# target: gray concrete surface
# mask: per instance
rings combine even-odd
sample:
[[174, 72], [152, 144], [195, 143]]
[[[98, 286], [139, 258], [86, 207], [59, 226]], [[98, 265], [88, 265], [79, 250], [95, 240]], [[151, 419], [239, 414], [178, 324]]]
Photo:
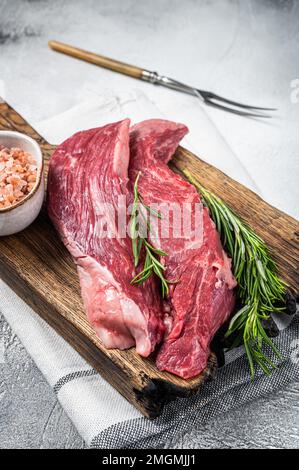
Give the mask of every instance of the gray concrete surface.
[[[87, 89], [124, 88], [140, 86], [132, 80], [52, 53], [46, 46], [47, 40], [54, 38], [161, 71], [184, 81], [202, 86], [233, 98], [260, 104], [274, 104], [280, 108], [280, 117], [271, 124], [257, 125], [249, 120], [240, 122], [238, 118], [211, 110], [207, 111], [233, 150], [241, 159], [264, 192], [267, 200], [293, 215], [298, 215], [298, 119], [299, 104], [290, 103], [291, 81], [298, 77], [299, 25], [299, 2], [294, 0], [253, 0], [249, 1], [215, 0], [154, 0], [150, 2], [143, 0], [68, 0], [63, 2], [56, 0], [0, 0], [0, 94], [33, 124], [68, 109], [83, 100]], [[84, 443], [39, 371], [3, 318], [0, 319], [0, 448], [84, 448]], [[235, 410], [166, 443], [166, 447], [180, 448], [215, 447], [238, 447], [299, 448], [299, 384], [292, 384], [288, 388]]]

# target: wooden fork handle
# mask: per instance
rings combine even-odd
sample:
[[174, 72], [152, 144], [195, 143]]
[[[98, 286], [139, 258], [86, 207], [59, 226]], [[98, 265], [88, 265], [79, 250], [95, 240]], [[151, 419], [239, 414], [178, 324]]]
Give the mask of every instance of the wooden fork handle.
[[50, 48], [56, 51], [88, 62], [111, 70], [116, 72], [130, 76], [135, 78], [142, 79], [144, 75], [147, 71], [135, 66], [118, 61], [90, 52], [56, 41], [51, 40], [48, 44]]

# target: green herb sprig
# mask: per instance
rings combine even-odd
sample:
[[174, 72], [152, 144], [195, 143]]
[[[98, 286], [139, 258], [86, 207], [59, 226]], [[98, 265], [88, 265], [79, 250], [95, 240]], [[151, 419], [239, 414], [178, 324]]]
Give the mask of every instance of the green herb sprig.
[[263, 321], [269, 319], [271, 313], [280, 311], [285, 308], [277, 306], [284, 300], [286, 285], [277, 275], [277, 269], [275, 263], [271, 257], [264, 241], [244, 222], [218, 197], [203, 187], [187, 170], [183, 170], [183, 174], [199, 191], [202, 201], [208, 208], [227, 252], [232, 259], [234, 275], [238, 283], [238, 295], [240, 302], [243, 306], [232, 318], [225, 336], [227, 338], [233, 338], [232, 348], [243, 343], [247, 354], [252, 378], [254, 378], [255, 370], [257, 364], [268, 376], [276, 366], [265, 353], [263, 346], [266, 345], [274, 352], [277, 357], [282, 358], [273, 342], [267, 335], [263, 325]]
[[131, 284], [135, 285], [139, 285], [146, 281], [151, 276], [154, 274], [160, 279], [161, 283], [162, 297], [168, 296], [169, 292], [169, 284], [174, 283], [166, 279], [164, 275], [165, 267], [160, 261], [160, 257], [164, 257], [169, 255], [164, 251], [156, 248], [144, 237], [140, 237], [139, 230], [140, 214], [143, 219], [148, 232], [151, 230], [150, 224], [147, 219], [143, 214], [142, 207], [144, 207], [148, 213], [153, 215], [161, 219], [162, 217], [160, 213], [155, 211], [143, 202], [143, 200], [138, 190], [138, 183], [141, 173], [139, 172], [134, 183], [134, 199], [132, 209], [130, 225], [132, 244], [132, 248], [134, 259], [134, 264], [136, 268], [139, 264], [142, 250], [145, 250], [145, 255], [143, 269], [132, 279]]

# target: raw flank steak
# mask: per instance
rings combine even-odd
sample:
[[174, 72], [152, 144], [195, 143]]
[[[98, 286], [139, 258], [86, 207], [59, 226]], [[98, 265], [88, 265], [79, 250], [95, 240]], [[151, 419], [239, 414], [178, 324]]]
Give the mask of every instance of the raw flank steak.
[[[77, 133], [59, 146], [51, 157], [48, 181], [48, 213], [65, 245], [71, 254], [77, 266], [84, 304], [88, 319], [106, 347], [124, 349], [134, 346], [140, 355], [146, 356], [158, 349], [156, 362], [159, 369], [168, 371], [184, 378], [192, 378], [205, 368], [210, 352], [210, 343], [215, 333], [231, 314], [235, 301], [233, 289], [236, 283], [231, 271], [231, 264], [222, 247], [219, 236], [206, 208], [202, 208], [200, 198], [195, 188], [170, 169], [167, 164], [173, 155], [180, 141], [188, 131], [184, 125], [162, 120], [150, 120], [142, 122], [130, 128], [130, 121], [126, 119], [103, 127]], [[169, 285], [169, 297], [162, 299], [158, 278], [152, 276], [141, 285], [132, 285], [131, 281], [138, 271], [134, 266], [131, 238], [118, 225], [115, 216], [121, 206], [124, 213], [123, 224], [128, 226], [129, 216], [127, 209], [133, 198], [133, 185], [140, 171], [138, 188], [145, 205], [153, 204], [163, 218], [151, 218], [150, 243], [168, 254], [159, 260], [165, 265], [165, 277], [175, 282]], [[191, 222], [191, 231], [178, 237], [175, 233], [175, 220], [168, 210], [174, 203], [180, 207], [187, 205]], [[159, 225], [169, 216], [169, 233], [161, 235]], [[201, 206], [201, 231], [196, 230], [196, 209]], [[108, 227], [113, 236], [103, 236]]]
[[[148, 356], [162, 339], [164, 332], [161, 303], [155, 278], [142, 287], [133, 286], [130, 282], [134, 274], [131, 238], [120, 236], [112, 213], [110, 218], [111, 208], [117, 211], [120, 197], [127, 195], [129, 152], [129, 127], [130, 121], [126, 119], [103, 127], [77, 133], [60, 145], [53, 154], [50, 162], [48, 182], [48, 213], [63, 241], [76, 263], [80, 281], [82, 296], [88, 319], [104, 344], [108, 348], [126, 349], [136, 345], [137, 352], [143, 356]], [[103, 237], [103, 231], [107, 229], [107, 221], [115, 237]]]
[[166, 267], [165, 277], [176, 282], [169, 286], [169, 297], [164, 302], [164, 316], [168, 331], [157, 357], [157, 365], [160, 370], [165, 370], [187, 379], [196, 376], [206, 367], [210, 351], [209, 345], [215, 333], [228, 318], [233, 310], [235, 301], [233, 288], [237, 285], [231, 271], [231, 262], [223, 250], [219, 236], [206, 208], [202, 208], [202, 230], [197, 233], [194, 222], [196, 205], [200, 204], [200, 197], [194, 187], [172, 171], [167, 165], [187, 129], [184, 125], [162, 120], [147, 120], [132, 127], [130, 134], [130, 155], [129, 176], [132, 186], [138, 173], [141, 172], [138, 185], [140, 193], [146, 205], [155, 204], [154, 208], [160, 212], [162, 219], [157, 219], [157, 226], [162, 223], [165, 210], [175, 202], [180, 208], [185, 204], [190, 208], [193, 231], [185, 236], [175, 237], [175, 226], [168, 237], [159, 236], [161, 230], [154, 227], [151, 243], [168, 254], [160, 260]]

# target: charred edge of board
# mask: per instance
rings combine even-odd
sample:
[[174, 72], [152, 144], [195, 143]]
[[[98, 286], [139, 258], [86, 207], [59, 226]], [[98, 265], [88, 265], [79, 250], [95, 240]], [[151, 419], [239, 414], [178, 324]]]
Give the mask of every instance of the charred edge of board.
[[162, 379], [152, 379], [144, 373], [142, 376], [142, 382], [146, 385], [140, 390], [133, 388], [137, 401], [142, 404], [142, 407], [146, 409], [149, 418], [153, 419], [159, 416], [166, 404], [178, 398], [187, 398], [197, 393], [203, 384], [210, 381], [215, 377], [217, 369], [217, 359], [215, 354], [211, 354], [207, 366], [201, 374], [202, 380], [198, 386], [188, 389], [168, 382]]

